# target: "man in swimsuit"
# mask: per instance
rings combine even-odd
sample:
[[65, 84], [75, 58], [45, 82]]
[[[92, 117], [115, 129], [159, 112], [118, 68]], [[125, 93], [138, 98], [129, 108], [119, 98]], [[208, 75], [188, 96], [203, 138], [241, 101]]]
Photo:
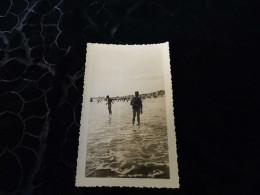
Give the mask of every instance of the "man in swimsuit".
[[130, 104], [131, 106], [132, 104], [133, 114], [133, 118], [132, 122], [134, 125], [135, 121], [135, 117], [137, 114], [138, 127], [140, 124], [140, 112], [141, 114], [143, 113], [142, 110], [143, 107], [141, 98], [139, 97], [139, 93], [137, 90], [135, 93], [135, 97], [132, 98]]
[[107, 104], [108, 105], [109, 115], [112, 115], [112, 108], [111, 110], [112, 106], [113, 100], [109, 98], [109, 96], [108, 94], [106, 99], [107, 101], [106, 105]]

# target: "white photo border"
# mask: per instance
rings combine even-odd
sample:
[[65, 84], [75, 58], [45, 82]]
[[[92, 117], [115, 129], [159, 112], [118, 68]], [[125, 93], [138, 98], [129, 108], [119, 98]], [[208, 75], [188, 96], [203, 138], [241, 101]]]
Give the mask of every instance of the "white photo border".
[[[77, 168], [76, 179], [75, 186], [80, 187], [135, 187], [164, 188], [179, 188], [179, 178], [178, 171], [177, 154], [176, 137], [174, 119], [173, 97], [172, 88], [171, 70], [170, 61], [170, 57], [169, 42], [164, 42], [166, 43], [143, 45], [113, 45], [90, 43], [87, 44], [87, 53], [85, 67], [84, 86], [81, 120], [79, 143], [78, 151]], [[91, 59], [87, 57], [88, 56], [95, 56], [95, 47], [104, 47], [102, 46], [129, 47], [156, 47], [161, 50], [163, 58], [164, 76], [165, 92], [166, 102], [167, 124], [167, 129], [169, 160], [170, 179], [146, 178], [115, 178], [111, 177], [107, 178], [93, 177], [85, 177], [86, 155], [87, 144], [88, 118], [88, 111], [89, 103], [90, 95], [91, 86], [87, 86], [89, 80], [91, 81], [92, 77], [91, 72], [91, 66], [87, 66], [89, 65]]]

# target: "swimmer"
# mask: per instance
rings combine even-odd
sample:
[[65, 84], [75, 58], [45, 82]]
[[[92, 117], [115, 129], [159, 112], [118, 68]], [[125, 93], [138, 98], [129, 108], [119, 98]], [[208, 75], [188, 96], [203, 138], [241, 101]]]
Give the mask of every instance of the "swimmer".
[[135, 97], [132, 98], [130, 104], [131, 106], [132, 104], [133, 113], [133, 117], [132, 122], [134, 126], [135, 120], [136, 114], [137, 116], [138, 127], [140, 124], [140, 113], [142, 114], [143, 112], [142, 107], [143, 109], [142, 101], [140, 97], [139, 98], [139, 93], [137, 90], [135, 93]]
[[108, 94], [106, 99], [107, 101], [106, 105], [108, 105], [109, 116], [110, 115], [112, 115], [112, 103], [114, 103], [112, 99], [109, 98], [109, 96]]

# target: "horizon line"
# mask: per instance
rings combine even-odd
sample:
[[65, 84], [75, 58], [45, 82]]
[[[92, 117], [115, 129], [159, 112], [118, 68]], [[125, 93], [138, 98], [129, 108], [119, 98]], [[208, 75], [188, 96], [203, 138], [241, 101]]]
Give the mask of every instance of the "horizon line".
[[[141, 97], [141, 95], [145, 95], [158, 92], [160, 91], [164, 91], [165, 93], [165, 90], [157, 90], [157, 91], [146, 93], [139, 94]], [[123, 95], [119, 96], [110, 97], [113, 98], [121, 97], [128, 96], [136, 96], [134, 95]], [[105, 95], [106, 96], [93, 97], [89, 97], [93, 99], [98, 98], [104, 98], [107, 96]]]

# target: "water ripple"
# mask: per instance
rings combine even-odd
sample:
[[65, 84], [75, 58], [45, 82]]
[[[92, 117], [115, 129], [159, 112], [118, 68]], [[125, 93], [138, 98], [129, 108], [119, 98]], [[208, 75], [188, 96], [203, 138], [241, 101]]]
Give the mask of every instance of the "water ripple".
[[141, 116], [141, 126], [139, 127], [131, 125], [132, 115], [132, 109], [128, 102], [115, 102], [112, 108], [113, 114], [110, 118], [105, 103], [91, 103], [89, 109], [90, 117], [88, 135], [86, 170], [85, 177], [124, 177], [147, 178], [169, 178], [169, 170], [167, 129], [166, 114], [165, 97], [160, 98], [143, 100], [143, 113]]

